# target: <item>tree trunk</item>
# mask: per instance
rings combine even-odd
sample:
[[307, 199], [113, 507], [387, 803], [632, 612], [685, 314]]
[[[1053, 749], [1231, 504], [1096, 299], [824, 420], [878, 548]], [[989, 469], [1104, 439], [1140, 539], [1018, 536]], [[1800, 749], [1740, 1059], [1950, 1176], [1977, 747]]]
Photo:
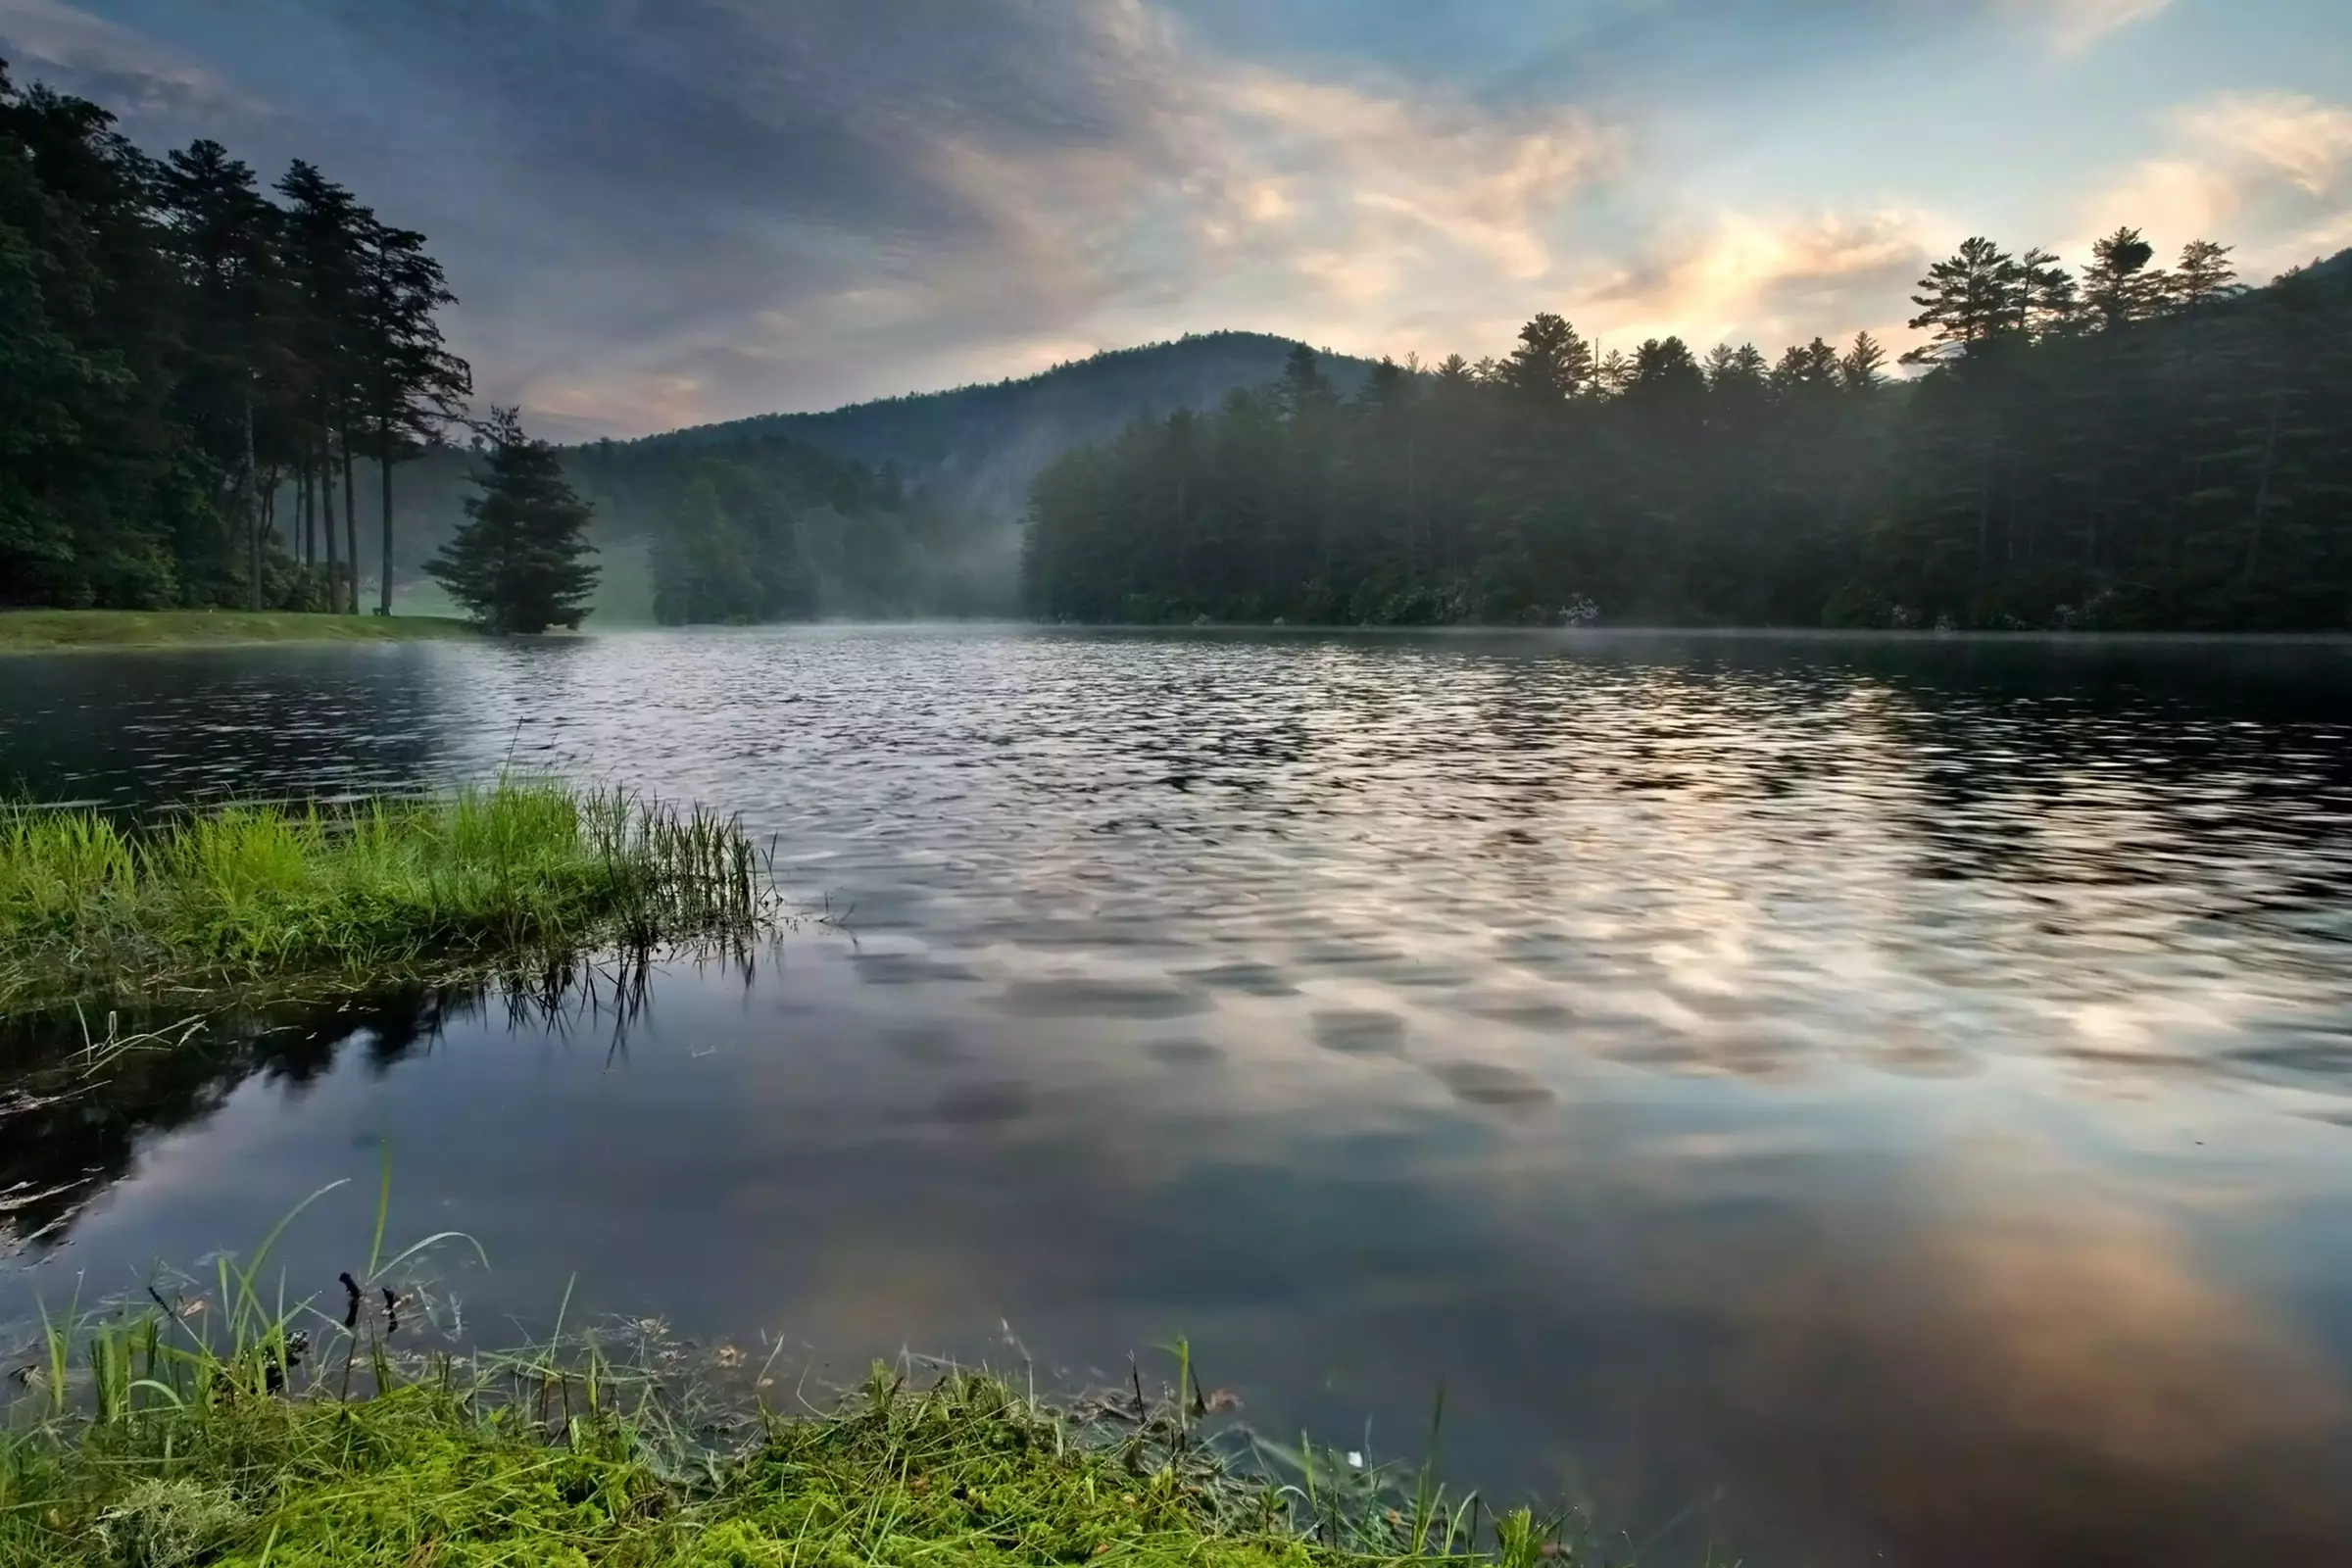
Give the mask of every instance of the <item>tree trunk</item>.
[[317, 521], [315, 508], [314, 470], [308, 462], [304, 460], [298, 471], [298, 506], [303, 533], [303, 559], [306, 568], [315, 568], [317, 564]]
[[359, 552], [356, 514], [356, 493], [354, 479], [354, 462], [348, 428], [344, 433], [341, 457], [345, 509], [346, 539], [352, 578], [349, 614], [359, 614], [360, 580], [358, 570]]
[[342, 589], [338, 568], [340, 564], [333, 470], [333, 455], [331, 439], [320, 447], [317, 483], [322, 514], [326, 570], [328, 579], [327, 613], [340, 613], [342, 610]]
[[391, 614], [393, 584], [394, 514], [393, 508], [393, 471], [391, 434], [388, 419], [379, 417], [378, 426], [379, 447], [378, 456], [381, 496], [381, 571], [377, 614], [387, 616]]
[[249, 369], [244, 379], [244, 479], [249, 550], [249, 586], [250, 608], [257, 612], [262, 609], [262, 522], [256, 460], [252, 376]]

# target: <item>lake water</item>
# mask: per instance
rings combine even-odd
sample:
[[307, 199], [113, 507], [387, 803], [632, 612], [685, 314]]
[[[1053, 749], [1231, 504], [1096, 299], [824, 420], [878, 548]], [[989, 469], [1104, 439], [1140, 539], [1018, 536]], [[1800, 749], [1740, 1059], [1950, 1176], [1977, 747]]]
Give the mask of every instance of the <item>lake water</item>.
[[785, 1344], [785, 1377], [843, 1378], [901, 1348], [1017, 1361], [1080, 1383], [1181, 1332], [1253, 1423], [1391, 1453], [1414, 1451], [1443, 1382], [1447, 1471], [1497, 1493], [1579, 1497], [1653, 1561], [1695, 1562], [1711, 1543], [1753, 1563], [2352, 1562], [2352, 655], [2338, 647], [1534, 635], [1347, 636], [823, 629], [607, 636], [532, 646], [402, 645], [0, 662], [0, 769], [43, 797], [117, 801], [435, 784], [516, 764], [611, 779], [742, 812], [800, 906], [829, 912], [758, 964], [664, 972], [631, 1017], [580, 1007], [556, 1022], [411, 998], [308, 1020], [185, 1068], [155, 1062], [101, 1106], [25, 1106], [0, 1122], [0, 1222], [30, 1243], [0, 1281], [0, 1317], [253, 1243], [303, 1193], [353, 1178], [298, 1221], [283, 1253], [296, 1291], [325, 1290], [366, 1246], [379, 1148], [393, 1152], [396, 1237], [456, 1226], [480, 1240], [492, 1268], [445, 1257], [435, 1309], [491, 1343], [547, 1323], [574, 1275], [573, 1313], [659, 1314], [706, 1346]]

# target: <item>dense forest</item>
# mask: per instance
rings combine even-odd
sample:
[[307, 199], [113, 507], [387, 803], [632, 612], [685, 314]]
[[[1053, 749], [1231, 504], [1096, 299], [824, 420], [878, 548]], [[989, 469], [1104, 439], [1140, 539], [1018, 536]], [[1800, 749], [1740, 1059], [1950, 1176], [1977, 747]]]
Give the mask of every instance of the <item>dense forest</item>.
[[1899, 380], [1867, 333], [1840, 349], [1818, 339], [1769, 359], [1748, 344], [1698, 353], [1673, 336], [1601, 358], [1557, 315], [1537, 316], [1503, 360], [1382, 367], [1347, 396], [1302, 348], [1270, 387], [1232, 393], [1214, 413], [1178, 412], [1064, 457], [1038, 476], [1025, 539], [1023, 589], [1032, 614], [1084, 621], [1273, 620], [1380, 624], [1582, 621], [1878, 626], [2334, 629], [2352, 624], [2352, 253], [2244, 291], [2222, 245], [2193, 241], [2168, 270], [2135, 230], [2102, 239], [2079, 277], [2039, 249], [2016, 255], [1978, 237], [1920, 280], [1918, 376]]
[[[129, 144], [101, 107], [36, 86], [20, 92], [0, 64], [0, 605], [358, 609], [358, 563], [368, 549], [387, 569], [393, 556], [394, 471], [461, 417], [471, 387], [467, 366], [445, 349], [436, 315], [453, 297], [421, 235], [386, 222], [316, 169], [298, 161], [265, 193], [253, 170], [208, 139], [156, 159]], [[356, 466], [372, 459], [374, 522], [364, 545]], [[390, 575], [383, 569], [378, 608], [388, 608]]]

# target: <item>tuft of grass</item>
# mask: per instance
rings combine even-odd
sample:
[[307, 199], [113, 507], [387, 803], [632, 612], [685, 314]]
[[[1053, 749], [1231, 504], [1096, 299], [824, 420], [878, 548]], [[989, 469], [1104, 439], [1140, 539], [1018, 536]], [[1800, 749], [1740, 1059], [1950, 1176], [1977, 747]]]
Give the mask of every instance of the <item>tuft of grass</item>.
[[95, 611], [30, 610], [0, 612], [0, 653], [68, 651], [81, 649], [184, 648], [292, 642], [374, 642], [475, 637], [482, 634], [468, 622], [452, 617], [408, 615], [341, 615], [318, 612], [202, 611]]
[[735, 820], [696, 808], [683, 810], [620, 792], [514, 778], [427, 800], [377, 798], [339, 806], [236, 804], [129, 830], [97, 811], [0, 808], [0, 1013], [133, 994], [279, 991], [458, 973], [473, 966], [553, 960], [596, 947], [635, 948], [750, 934], [774, 916], [774, 892], [761, 857]]

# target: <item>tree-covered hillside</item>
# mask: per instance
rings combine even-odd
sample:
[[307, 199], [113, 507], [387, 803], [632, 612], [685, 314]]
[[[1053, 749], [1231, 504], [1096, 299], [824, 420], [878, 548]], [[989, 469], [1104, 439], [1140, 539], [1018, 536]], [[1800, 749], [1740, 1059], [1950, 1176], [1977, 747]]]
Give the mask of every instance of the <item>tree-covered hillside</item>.
[[1699, 354], [1671, 336], [1599, 361], [1565, 319], [1539, 315], [1507, 360], [1473, 366], [1455, 357], [1427, 378], [1385, 366], [1351, 397], [1301, 352], [1272, 388], [1236, 394], [1207, 417], [1181, 412], [1064, 457], [1039, 476], [1028, 529], [1024, 582], [1033, 613], [1085, 620], [1269, 619], [1386, 623], [1488, 621], [2190, 629], [2341, 629], [2352, 625], [2352, 252], [2249, 293], [2236, 286], [2226, 247], [2193, 241], [2168, 270], [2132, 229], [2103, 239], [2078, 277], [2049, 255], [1973, 239], [1919, 283], [1920, 377], [1895, 382], [1867, 334], [1840, 351], [1817, 339], [1769, 360], [1749, 344]]
[[[1255, 332], [1220, 331], [1092, 356], [1028, 377], [869, 402], [819, 414], [777, 415], [686, 429], [654, 440], [684, 445], [727, 445], [758, 436], [778, 435], [808, 441], [879, 468], [888, 466], [945, 505], [980, 516], [1018, 519], [1026, 506], [1030, 481], [1046, 465], [1072, 447], [1111, 437], [1139, 418], [1163, 416], [1182, 409], [1208, 410], [1234, 389], [1262, 386], [1278, 378], [1295, 341]], [[1323, 371], [1344, 393], [1360, 386], [1372, 368], [1368, 361], [1326, 355]]]
[[[1140, 418], [1213, 406], [1230, 392], [1270, 382], [1298, 344], [1263, 334], [1224, 332], [1094, 356], [1027, 378], [862, 404], [821, 414], [772, 416], [564, 450], [570, 479], [595, 506], [615, 597], [629, 597], [630, 544], [644, 543], [656, 615], [667, 622], [810, 617], [1013, 613], [1018, 608], [1018, 522], [1034, 473], [1073, 446], [1111, 435]], [[436, 459], [408, 483], [415, 514], [402, 519], [401, 536], [420, 564], [456, 524], [468, 459], [455, 451]], [[1352, 389], [1371, 371], [1370, 363], [1334, 357], [1323, 362], [1337, 386]]]

